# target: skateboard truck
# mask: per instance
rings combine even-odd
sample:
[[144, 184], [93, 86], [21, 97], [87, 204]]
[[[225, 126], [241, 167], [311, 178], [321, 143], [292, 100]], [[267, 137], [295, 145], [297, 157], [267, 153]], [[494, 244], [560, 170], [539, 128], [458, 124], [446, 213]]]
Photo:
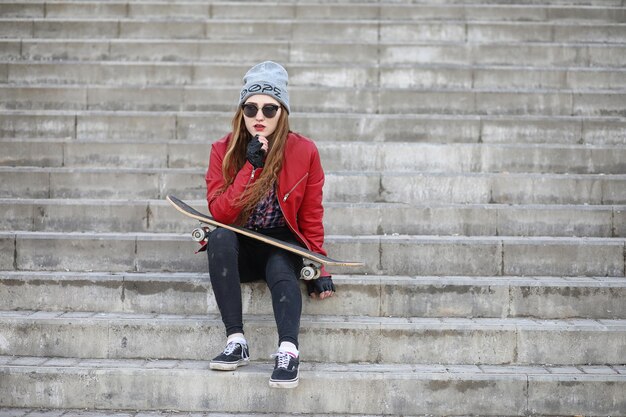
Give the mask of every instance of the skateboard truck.
[[[307, 261], [303, 267], [300, 272], [300, 278], [304, 280], [311, 280], [319, 278], [321, 274], [321, 264], [312, 262], [313, 261]], [[210, 228], [205, 226], [201, 226], [196, 228], [192, 230], [191, 235], [193, 240], [201, 244], [205, 244], [207, 239]]]

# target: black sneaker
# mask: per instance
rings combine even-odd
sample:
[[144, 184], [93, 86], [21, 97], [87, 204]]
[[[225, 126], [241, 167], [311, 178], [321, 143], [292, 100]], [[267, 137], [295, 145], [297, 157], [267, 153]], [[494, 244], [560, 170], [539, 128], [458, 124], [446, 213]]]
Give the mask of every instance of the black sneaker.
[[247, 344], [244, 344], [236, 342], [231, 342], [226, 347], [222, 353], [210, 361], [210, 369], [217, 370], [223, 370], [227, 371], [236, 369], [237, 367], [247, 365], [249, 362], [249, 350]]
[[285, 352], [279, 352], [271, 356], [275, 358], [275, 367], [269, 382], [270, 387], [277, 388], [294, 388], [298, 386], [299, 378], [299, 359]]

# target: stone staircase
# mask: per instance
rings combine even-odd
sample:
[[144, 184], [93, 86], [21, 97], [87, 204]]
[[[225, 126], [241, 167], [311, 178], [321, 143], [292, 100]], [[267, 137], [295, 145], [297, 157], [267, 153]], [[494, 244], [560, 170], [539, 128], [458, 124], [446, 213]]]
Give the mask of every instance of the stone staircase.
[[[626, 2], [622, 0], [481, 0], [221, 2], [188, 1], [0, 0], [0, 416], [339, 415], [626, 415]], [[195, 226], [163, 201], [170, 192], [204, 210], [204, 176], [211, 142], [227, 132], [244, 72], [265, 58], [281, 62], [289, 69], [293, 128], [317, 141], [327, 176], [325, 193], [327, 248], [333, 257], [364, 260], [363, 269], [333, 269], [338, 294], [323, 303], [305, 300], [301, 334], [302, 370], [297, 390], [271, 390], [267, 383], [276, 342], [270, 299], [263, 283], [244, 285], [244, 311], [253, 364], [234, 373], [210, 372], [207, 361], [223, 347], [224, 335], [208, 278], [206, 261], [187, 234]]]

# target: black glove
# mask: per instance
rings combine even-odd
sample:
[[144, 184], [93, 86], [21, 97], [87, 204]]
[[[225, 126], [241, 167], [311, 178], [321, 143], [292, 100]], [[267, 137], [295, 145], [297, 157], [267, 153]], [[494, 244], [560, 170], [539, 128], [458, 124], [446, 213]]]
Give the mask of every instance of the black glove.
[[247, 149], [246, 157], [249, 162], [256, 168], [262, 168], [264, 165], [265, 152], [262, 149], [262, 145], [258, 138], [258, 135], [252, 138], [248, 144]]
[[315, 293], [317, 295], [326, 291], [330, 291], [335, 292], [335, 287], [331, 276], [321, 277], [316, 279], [305, 281], [307, 286], [307, 293], [310, 295]]

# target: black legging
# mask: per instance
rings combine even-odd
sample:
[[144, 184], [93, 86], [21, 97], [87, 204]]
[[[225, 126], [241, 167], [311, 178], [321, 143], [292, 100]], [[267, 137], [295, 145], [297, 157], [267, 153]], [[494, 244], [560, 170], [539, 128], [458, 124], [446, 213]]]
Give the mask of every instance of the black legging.
[[[298, 346], [298, 338], [302, 305], [302, 298], [298, 279], [302, 265], [302, 259], [296, 255], [222, 228], [218, 228], [209, 234], [208, 245], [209, 272], [214, 294], [226, 329], [227, 336], [236, 333], [243, 333], [241, 290], [240, 283], [261, 280], [265, 280], [271, 293], [274, 314], [280, 342], [290, 342]], [[292, 233], [286, 227], [275, 229], [265, 229], [262, 233], [293, 243], [297, 243]]]

